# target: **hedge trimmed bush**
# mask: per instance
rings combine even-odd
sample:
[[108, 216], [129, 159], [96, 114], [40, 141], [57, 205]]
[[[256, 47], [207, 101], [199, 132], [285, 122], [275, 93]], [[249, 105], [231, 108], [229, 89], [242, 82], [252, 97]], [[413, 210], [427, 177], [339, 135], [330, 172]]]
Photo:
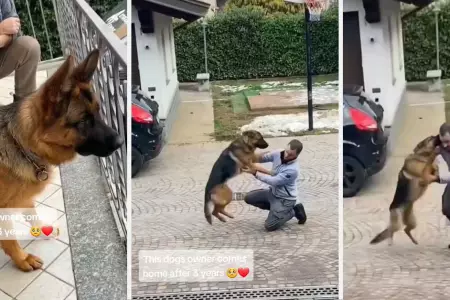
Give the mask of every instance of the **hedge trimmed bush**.
[[[431, 8], [426, 10], [404, 21], [403, 25], [404, 45], [404, 52], [406, 79], [410, 81], [426, 80], [426, 71], [432, 69], [436, 69], [435, 15]], [[450, 3], [446, 3], [441, 6], [441, 12], [439, 13], [440, 45], [440, 67], [443, 71], [443, 78], [450, 78]]]
[[[267, 15], [261, 10], [246, 8], [238, 8], [218, 15], [208, 20], [207, 33], [208, 68], [212, 80], [241, 79], [272, 77], [306, 76], [306, 56], [304, 18], [302, 14], [292, 15], [281, 14]], [[338, 72], [338, 24], [337, 11], [327, 13], [321, 22], [312, 24], [311, 28], [312, 48], [312, 68], [314, 74], [328, 74]], [[178, 74], [179, 82], [195, 81], [197, 73], [203, 73], [205, 69], [204, 62], [203, 30], [201, 23], [196, 22], [174, 32]]]

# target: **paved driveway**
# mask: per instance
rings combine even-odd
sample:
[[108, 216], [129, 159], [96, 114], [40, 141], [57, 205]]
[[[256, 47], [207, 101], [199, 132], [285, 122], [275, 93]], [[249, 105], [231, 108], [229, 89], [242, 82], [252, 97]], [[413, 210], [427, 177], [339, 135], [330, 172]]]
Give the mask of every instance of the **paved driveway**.
[[386, 242], [375, 246], [369, 245], [370, 240], [386, 226], [388, 221], [388, 209], [395, 191], [397, 176], [404, 158], [420, 140], [431, 134], [437, 134], [440, 124], [445, 121], [443, 100], [439, 95], [424, 93], [408, 93], [408, 106], [401, 109], [407, 109], [401, 137], [392, 155], [387, 162], [386, 168], [379, 174], [373, 177], [362, 192], [356, 197], [344, 200], [344, 298], [354, 300], [382, 300], [427, 299], [440, 300], [448, 299], [450, 294], [450, 250], [446, 248], [450, 242], [450, 229], [441, 213], [441, 197], [444, 185], [433, 184], [415, 207], [416, 215], [418, 219], [418, 227], [412, 234], [418, 239], [419, 245], [413, 245], [403, 232], [399, 232], [394, 238], [394, 245], [389, 247]]
[[[303, 226], [292, 220], [279, 232], [265, 232], [263, 224], [267, 213], [251, 207], [240, 201], [233, 201], [227, 209], [234, 213], [236, 218], [224, 224], [214, 220], [213, 226], [208, 225], [203, 215], [203, 197], [204, 187], [212, 165], [222, 149], [226, 147], [227, 143], [209, 143], [186, 145], [168, 145], [159, 158], [155, 159], [139, 177], [133, 180], [132, 227], [133, 243], [132, 257], [133, 261], [132, 286], [133, 295], [243, 289], [286, 288], [309, 286], [338, 285], [338, 135], [328, 135], [300, 137], [304, 144], [304, 150], [300, 157], [301, 175], [299, 179], [300, 191], [309, 219]], [[255, 263], [254, 281], [242, 283], [235, 282], [189, 283], [170, 284], [166, 283], [142, 283], [138, 281], [138, 250], [169, 249], [244, 248], [254, 249]], [[233, 180], [232, 187], [235, 191], [247, 191], [261, 186], [249, 175], [241, 175]], [[275, 138], [267, 140], [272, 148], [283, 148], [291, 138]]]

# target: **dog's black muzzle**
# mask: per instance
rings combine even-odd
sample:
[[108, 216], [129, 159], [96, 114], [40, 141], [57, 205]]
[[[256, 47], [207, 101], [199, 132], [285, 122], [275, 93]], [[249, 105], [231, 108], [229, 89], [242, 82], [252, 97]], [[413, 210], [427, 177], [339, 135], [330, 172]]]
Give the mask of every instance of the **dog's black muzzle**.
[[95, 121], [95, 125], [89, 132], [86, 138], [83, 143], [76, 148], [76, 152], [81, 155], [84, 156], [94, 155], [100, 157], [106, 157], [110, 155], [122, 146], [124, 142], [124, 138], [120, 136], [117, 132], [109, 126], [102, 120], [98, 117]]

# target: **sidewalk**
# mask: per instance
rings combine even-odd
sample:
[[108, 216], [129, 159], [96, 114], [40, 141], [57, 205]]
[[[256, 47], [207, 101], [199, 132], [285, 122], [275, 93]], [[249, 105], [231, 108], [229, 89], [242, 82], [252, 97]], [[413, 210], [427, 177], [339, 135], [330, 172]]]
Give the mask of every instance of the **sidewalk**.
[[[36, 206], [48, 206], [58, 210], [60, 235], [57, 240], [25, 241], [21, 241], [21, 246], [27, 251], [40, 257], [44, 260], [44, 264], [43, 269], [27, 273], [18, 270], [4, 253], [0, 250], [0, 300], [9, 300], [13, 299], [22, 300], [40, 299], [51, 300], [77, 300], [73, 271], [70, 242], [68, 234], [64, 200], [59, 169], [56, 177], [41, 195], [37, 199]], [[0, 80], [0, 105], [6, 105], [12, 101], [12, 96], [10, 95], [14, 90], [14, 77], [10, 77]], [[46, 71], [38, 72], [38, 86], [47, 79]]]
[[369, 245], [370, 240], [385, 228], [389, 219], [388, 209], [396, 189], [398, 173], [402, 166], [405, 158], [419, 141], [430, 135], [438, 132], [440, 126], [445, 120], [445, 106], [442, 95], [437, 93], [413, 92], [408, 91], [406, 95], [406, 103], [402, 108], [405, 115], [403, 123], [398, 125], [399, 137], [384, 169], [369, 179], [364, 187], [356, 197], [344, 199], [344, 268], [345, 298], [356, 300], [392, 300], [415, 299], [448, 299], [450, 282], [447, 271], [450, 267], [448, 244], [450, 240], [450, 229], [441, 211], [441, 198], [445, 185], [433, 184], [429, 187], [424, 196], [416, 202], [414, 208], [418, 225], [412, 234], [419, 242], [415, 246], [401, 230], [394, 235], [394, 244], [389, 247], [386, 241], [378, 245]]

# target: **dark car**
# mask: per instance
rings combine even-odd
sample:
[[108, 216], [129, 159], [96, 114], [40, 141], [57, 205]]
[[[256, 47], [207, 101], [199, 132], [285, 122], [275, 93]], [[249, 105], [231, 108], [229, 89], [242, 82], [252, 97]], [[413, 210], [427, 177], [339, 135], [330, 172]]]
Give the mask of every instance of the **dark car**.
[[159, 122], [158, 113], [159, 107], [157, 103], [144, 95], [139, 89], [138, 87], [133, 87], [132, 94], [132, 106], [131, 110], [132, 116], [132, 175], [133, 178], [141, 169], [144, 164], [150, 160], [158, 156], [163, 147], [163, 128]]
[[388, 138], [383, 129], [382, 125], [384, 110], [382, 106], [372, 100], [368, 95], [364, 93], [363, 88], [359, 86], [344, 86], [343, 109], [343, 197], [352, 197], [356, 195], [363, 186], [367, 178], [382, 170], [386, 162]]

